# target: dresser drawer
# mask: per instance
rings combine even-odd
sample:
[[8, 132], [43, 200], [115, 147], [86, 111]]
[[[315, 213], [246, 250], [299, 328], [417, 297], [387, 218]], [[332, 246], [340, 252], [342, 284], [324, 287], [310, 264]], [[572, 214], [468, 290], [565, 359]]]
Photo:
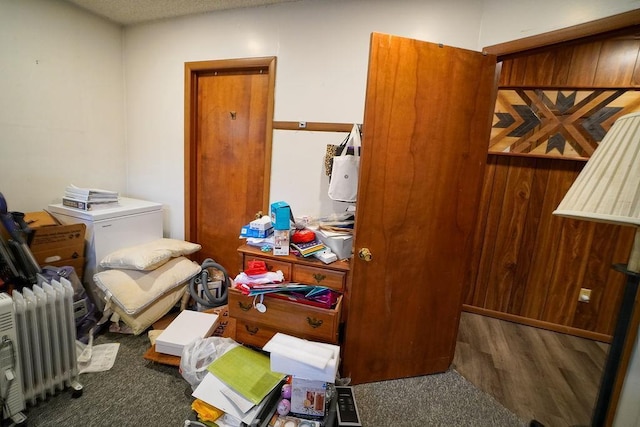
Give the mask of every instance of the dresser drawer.
[[278, 331], [302, 338], [333, 343], [338, 343], [338, 330], [342, 300], [340, 295], [334, 309], [325, 309], [266, 296], [263, 302], [267, 309], [265, 313], [261, 313], [253, 307], [254, 297], [248, 297], [234, 289], [229, 289], [229, 315], [237, 320], [237, 331], [236, 336], [240, 342], [245, 335], [243, 330], [246, 324], [253, 327], [258, 326], [267, 330]]
[[275, 329], [264, 326], [259, 323], [246, 321], [237, 319], [236, 322], [236, 330], [235, 341], [248, 345], [261, 348], [279, 331]]
[[293, 272], [292, 281], [306, 284], [322, 286], [342, 292], [345, 287], [344, 285], [346, 274], [345, 272], [331, 270], [302, 265], [293, 265]]
[[247, 270], [249, 265], [250, 261], [256, 260], [265, 262], [268, 271], [276, 271], [280, 270], [283, 274], [286, 281], [290, 280], [292, 276], [292, 263], [267, 258], [263, 258], [258, 256], [248, 255], [244, 255], [243, 270]]

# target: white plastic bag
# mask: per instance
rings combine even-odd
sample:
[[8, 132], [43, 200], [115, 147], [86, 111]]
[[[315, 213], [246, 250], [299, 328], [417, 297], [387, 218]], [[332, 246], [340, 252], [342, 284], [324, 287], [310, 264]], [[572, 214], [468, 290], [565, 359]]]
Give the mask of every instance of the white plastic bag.
[[180, 372], [183, 377], [191, 386], [193, 391], [197, 387], [204, 378], [207, 373], [207, 367], [215, 360], [229, 350], [240, 345], [231, 338], [215, 337], [208, 338], [200, 339], [195, 340], [183, 348], [180, 364]]
[[[329, 185], [328, 194], [329, 198], [336, 201], [349, 202], [355, 202], [357, 197], [358, 178], [360, 161], [360, 154], [361, 140], [359, 126], [354, 124], [346, 145], [341, 154], [333, 157], [333, 161], [332, 172]], [[347, 155], [349, 147], [353, 147], [353, 155]]]

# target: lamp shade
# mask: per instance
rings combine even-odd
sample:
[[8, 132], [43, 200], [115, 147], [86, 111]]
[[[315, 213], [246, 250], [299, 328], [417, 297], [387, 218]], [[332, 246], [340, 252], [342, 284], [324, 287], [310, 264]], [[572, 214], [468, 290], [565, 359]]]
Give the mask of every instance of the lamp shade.
[[640, 113], [632, 113], [619, 118], [610, 129], [582, 170], [553, 214], [565, 217], [623, 225], [640, 226]]

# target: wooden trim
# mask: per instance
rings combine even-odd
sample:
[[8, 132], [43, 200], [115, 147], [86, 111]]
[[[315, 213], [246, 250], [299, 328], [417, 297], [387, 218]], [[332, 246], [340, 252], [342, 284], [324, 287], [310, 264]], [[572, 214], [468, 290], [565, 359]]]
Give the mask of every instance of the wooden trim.
[[481, 308], [463, 303], [463, 311], [495, 318], [521, 324], [575, 336], [607, 343], [611, 342], [612, 337], [608, 335], [557, 324], [502, 312]]
[[524, 153], [502, 152], [498, 152], [488, 151], [488, 155], [502, 156], [509, 157], [517, 157], [536, 158], [553, 160], [574, 161], [585, 163], [588, 161], [588, 158], [582, 157], [565, 157], [558, 155], [543, 155], [532, 153]]
[[196, 109], [194, 104], [197, 99], [196, 75], [199, 68], [191, 63], [185, 63], [185, 84], [184, 91], [185, 95], [184, 102], [184, 228], [185, 240], [192, 241], [193, 236], [195, 236], [195, 225], [191, 221], [192, 214], [191, 209], [192, 190], [195, 186], [194, 178], [191, 172], [195, 164], [195, 155], [194, 151], [196, 137], [195, 132]]
[[270, 57], [268, 68], [269, 78], [268, 108], [267, 112], [265, 144], [265, 154], [263, 196], [262, 212], [269, 212], [270, 182], [271, 174], [272, 152], [273, 130], [273, 123], [275, 99], [276, 64], [277, 60], [276, 57]]
[[314, 131], [327, 132], [350, 132], [353, 127], [353, 123], [337, 123], [315, 122], [305, 122], [283, 121], [273, 121], [273, 129], [284, 130]]
[[499, 62], [506, 55], [520, 53], [526, 51], [551, 45], [575, 40], [581, 38], [618, 30], [640, 24], [640, 9], [636, 9], [631, 11], [596, 20], [561, 29], [490, 46], [483, 48], [483, 52], [497, 55]]
[[249, 72], [254, 73], [259, 70], [269, 73], [268, 111], [267, 112], [265, 146], [265, 175], [263, 191], [263, 213], [268, 211], [271, 169], [271, 159], [273, 128], [273, 119], [275, 99], [275, 79], [276, 57], [258, 57], [237, 59], [185, 62], [184, 146], [184, 228], [185, 240], [190, 241], [196, 236], [196, 225], [192, 220], [196, 207], [196, 200], [192, 200], [196, 183], [196, 178], [193, 169], [196, 163], [196, 121], [197, 109], [195, 104], [197, 100], [197, 77], [201, 74], [221, 72]]

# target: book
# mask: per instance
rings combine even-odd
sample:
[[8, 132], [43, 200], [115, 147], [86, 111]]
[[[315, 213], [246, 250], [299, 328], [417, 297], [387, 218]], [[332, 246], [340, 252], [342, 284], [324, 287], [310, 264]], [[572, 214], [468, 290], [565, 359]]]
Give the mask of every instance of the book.
[[104, 200], [118, 200], [119, 193], [115, 191], [106, 190], [94, 188], [88, 188], [78, 187], [72, 184], [66, 187], [64, 195], [65, 197], [83, 201]]
[[326, 247], [320, 240], [314, 239], [313, 241], [301, 243], [290, 243], [291, 247], [300, 253], [304, 257], [310, 256], [315, 253], [326, 249]]
[[108, 208], [113, 207], [118, 205], [118, 200], [113, 201], [111, 200], [89, 201], [85, 201], [67, 197], [62, 197], [62, 205], [73, 208], [87, 211], [104, 208]]

